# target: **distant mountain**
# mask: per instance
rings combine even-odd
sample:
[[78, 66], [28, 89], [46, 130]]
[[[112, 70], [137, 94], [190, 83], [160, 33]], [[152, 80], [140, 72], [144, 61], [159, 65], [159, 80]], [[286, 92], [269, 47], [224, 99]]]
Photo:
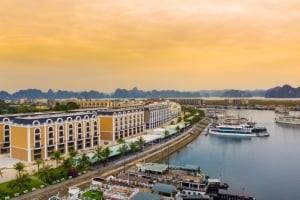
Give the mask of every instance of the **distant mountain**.
[[300, 98], [300, 87], [296, 88], [294, 88], [289, 85], [283, 85], [282, 87], [278, 86], [279, 87], [272, 88], [266, 91], [265, 96], [267, 98]]
[[167, 90], [156, 90], [146, 91], [140, 90], [136, 87], [128, 90], [126, 89], [117, 88], [114, 92], [110, 94], [96, 91], [92, 90], [88, 91], [77, 92], [64, 90], [59, 90], [55, 92], [50, 88], [46, 93], [38, 89], [32, 89], [20, 90], [12, 94], [5, 91], [0, 91], [0, 99], [4, 100], [25, 98], [30, 99], [42, 99], [40, 98], [49, 99], [60, 99], [77, 98], [81, 99], [112, 98], [190, 98], [213, 97], [243, 97], [260, 96], [264, 96], [265, 91], [261, 90], [248, 91], [238, 90], [209, 90], [189, 91]]
[[8, 92], [4, 91], [0, 91], [0, 99], [5, 100], [6, 100], [11, 98], [11, 96]]
[[251, 93], [249, 91], [235, 90], [227, 90], [229, 91], [225, 91], [222, 95], [222, 97], [252, 97]]

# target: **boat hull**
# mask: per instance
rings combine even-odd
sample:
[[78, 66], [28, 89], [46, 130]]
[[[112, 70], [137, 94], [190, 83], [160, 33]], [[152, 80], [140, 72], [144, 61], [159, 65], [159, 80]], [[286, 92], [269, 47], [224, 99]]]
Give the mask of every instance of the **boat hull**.
[[266, 132], [254, 133], [237, 133], [239, 132], [235, 133], [221, 132], [220, 132], [216, 130], [210, 128], [208, 132], [210, 133], [208, 134], [214, 135], [228, 137], [240, 137], [244, 138], [259, 137], [268, 137], [269, 135], [270, 134]]
[[300, 125], [300, 122], [292, 122], [284, 121], [276, 120], [275, 122], [279, 124], [283, 124], [294, 125]]

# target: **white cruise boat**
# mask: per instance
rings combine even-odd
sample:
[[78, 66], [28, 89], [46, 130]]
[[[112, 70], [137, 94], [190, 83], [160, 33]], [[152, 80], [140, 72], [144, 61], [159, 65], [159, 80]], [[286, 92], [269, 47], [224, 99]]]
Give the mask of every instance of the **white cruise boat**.
[[255, 127], [254, 125], [250, 124], [229, 125], [222, 124], [224, 125], [218, 125], [214, 127], [209, 128], [209, 134], [221, 136], [238, 137], [264, 137], [269, 136], [269, 133], [268, 133], [266, 128], [264, 127]]
[[300, 118], [299, 114], [298, 116], [294, 115], [296, 116], [289, 115], [285, 115], [283, 116], [279, 116], [275, 118], [275, 122], [278, 123], [287, 124], [296, 125], [300, 125]]

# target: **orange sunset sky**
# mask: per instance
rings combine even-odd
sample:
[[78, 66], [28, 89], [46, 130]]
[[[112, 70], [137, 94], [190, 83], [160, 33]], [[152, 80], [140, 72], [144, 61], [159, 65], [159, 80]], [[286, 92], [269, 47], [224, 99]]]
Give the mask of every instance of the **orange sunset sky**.
[[112, 92], [116, 88], [131, 88], [135, 86], [142, 90], [161, 89], [194, 90], [205, 89], [266, 89], [287, 83], [296, 87], [300, 86], [300, 0], [137, 0], [0, 0], [0, 90], [14, 92], [20, 89], [35, 88], [46, 90], [50, 88], [55, 90], [62, 89], [78, 91], [95, 89], [99, 91]]

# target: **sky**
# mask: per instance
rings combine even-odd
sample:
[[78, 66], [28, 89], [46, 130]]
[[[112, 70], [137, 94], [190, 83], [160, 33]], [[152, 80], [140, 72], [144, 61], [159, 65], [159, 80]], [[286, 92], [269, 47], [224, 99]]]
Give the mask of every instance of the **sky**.
[[142, 0], [6, 0], [0, 0], [0, 90], [14, 92], [20, 89], [35, 88], [46, 91], [50, 88], [54, 90], [71, 90], [75, 91], [92, 90], [112, 92], [117, 88], [130, 89], [134, 87], [145, 90], [160, 89], [170, 89], [194, 91], [204, 89], [266, 89], [287, 83], [295, 87], [300, 87], [300, 1], [295, 0]]

